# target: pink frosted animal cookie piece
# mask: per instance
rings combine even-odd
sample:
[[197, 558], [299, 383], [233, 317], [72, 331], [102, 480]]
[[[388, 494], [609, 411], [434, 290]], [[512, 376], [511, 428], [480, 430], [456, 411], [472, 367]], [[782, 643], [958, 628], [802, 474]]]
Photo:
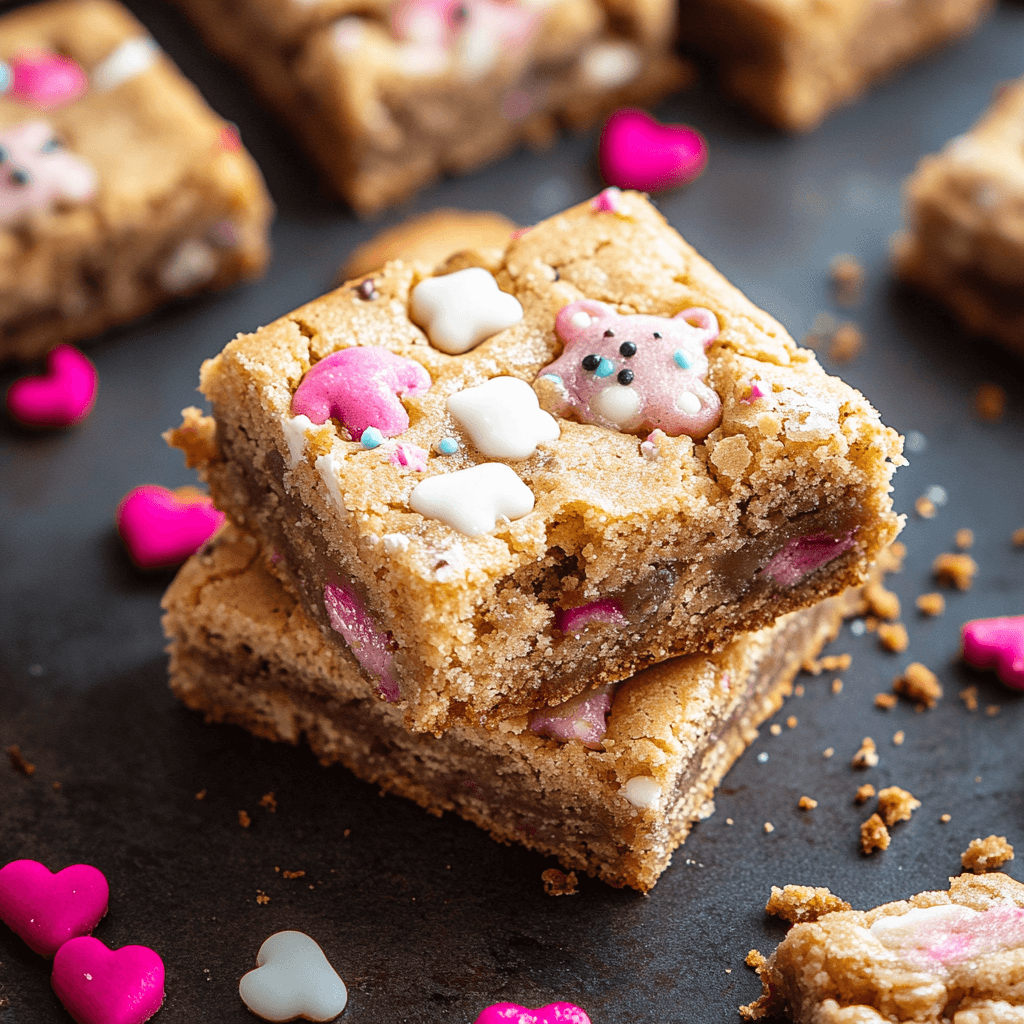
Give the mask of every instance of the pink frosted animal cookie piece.
[[529, 718], [529, 727], [532, 732], [563, 742], [578, 741], [590, 749], [599, 749], [607, 730], [607, 716], [611, 708], [613, 695], [617, 685], [613, 683], [601, 686], [553, 707], [532, 712]]
[[764, 567], [763, 573], [782, 586], [793, 586], [819, 568], [829, 563], [854, 545], [853, 530], [849, 530], [837, 537], [827, 533], [802, 536], [790, 539], [771, 559]]
[[389, 461], [393, 464], [410, 469], [416, 472], [426, 472], [428, 452], [424, 449], [416, 445], [399, 443], [389, 457]]
[[720, 332], [714, 313], [699, 307], [682, 311], [672, 318], [642, 314], [622, 315], [600, 301], [580, 300], [561, 308], [556, 318], [555, 331], [565, 346], [561, 356], [542, 370], [535, 387], [545, 408], [552, 413], [619, 430], [646, 435], [658, 428], [670, 436], [686, 435], [701, 440], [721, 421], [721, 400], [704, 381], [709, 369], [705, 350]]
[[27, 943], [34, 952], [50, 959], [69, 939], [89, 934], [107, 912], [109, 893], [108, 883], [101, 871], [89, 865], [76, 864], [54, 873], [40, 863], [32, 860], [17, 860], [0, 868], [0, 919]]
[[51, 981], [54, 991], [77, 1024], [143, 1024], [159, 1010], [165, 998], [164, 981], [165, 976], [164, 965], [159, 955], [147, 947], [132, 944], [113, 951], [98, 939], [86, 936], [72, 939], [60, 947], [55, 957]]
[[375, 682], [380, 696], [389, 703], [394, 703], [401, 699], [401, 692], [393, 668], [393, 643], [388, 633], [381, 629], [357, 594], [347, 586], [329, 583], [324, 586], [323, 599], [331, 627], [342, 636], [360, 665]]
[[24, 54], [13, 59], [9, 65], [9, 85], [7, 93], [12, 99], [43, 109], [49, 109], [71, 103], [87, 91], [88, 79], [82, 68], [71, 58], [52, 53], [39, 52]]
[[85, 419], [94, 405], [98, 384], [98, 373], [91, 361], [74, 347], [64, 344], [56, 347], [48, 353], [46, 372], [41, 375], [24, 377], [14, 382], [8, 390], [6, 401], [9, 414], [23, 425], [35, 428], [50, 428], [71, 426]]
[[95, 169], [87, 161], [65, 149], [48, 122], [37, 120], [20, 123], [0, 132], [0, 225], [10, 225], [33, 213], [45, 213], [61, 203], [85, 203], [95, 195], [98, 179]]
[[399, 396], [412, 396], [427, 391], [432, 383], [429, 374], [421, 364], [378, 347], [351, 347], [331, 354], [318, 362], [306, 373], [293, 397], [291, 408], [293, 415], [306, 415], [314, 424], [324, 424], [329, 417], [337, 418], [347, 429], [354, 440], [358, 440], [367, 428], [377, 428], [385, 438], [398, 436], [408, 429], [409, 418]]
[[143, 485], [133, 489], [120, 502], [116, 515], [118, 530], [132, 560], [142, 569], [169, 567], [183, 562], [200, 548], [224, 522], [225, 515], [213, 507], [211, 499], [190, 488], [184, 488], [178, 493], [157, 485]]
[[580, 1007], [564, 1002], [558, 1002], [536, 1009], [528, 1009], [512, 1003], [495, 1004], [485, 1009], [476, 1020], [475, 1024], [591, 1024], [589, 1016]]
[[654, 192], [678, 186], [697, 178], [707, 164], [708, 150], [706, 142], [700, 133], [685, 125], [663, 125], [639, 109], [622, 109], [613, 114], [605, 124], [599, 146], [599, 159], [602, 175], [610, 185], [647, 192]]
[[962, 647], [964, 660], [973, 667], [983, 669], [995, 669], [998, 677], [1005, 685], [1024, 690], [1024, 615], [968, 621], [962, 628]]

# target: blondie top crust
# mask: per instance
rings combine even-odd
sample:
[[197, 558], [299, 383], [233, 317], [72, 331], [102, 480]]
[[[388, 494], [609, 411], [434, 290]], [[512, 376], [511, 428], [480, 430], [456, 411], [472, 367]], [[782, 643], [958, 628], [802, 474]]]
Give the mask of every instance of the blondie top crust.
[[674, 4], [669, 0], [332, 0], [310, 3], [291, 0], [176, 0], [201, 31], [211, 47], [242, 69], [264, 101], [292, 128], [320, 170], [327, 186], [364, 214], [398, 202], [443, 173], [462, 173], [499, 157], [523, 143], [538, 145], [549, 142], [560, 124], [581, 129], [618, 105], [651, 103], [689, 82], [693, 69], [673, 54]]
[[730, 93], [764, 119], [786, 130], [803, 131], [816, 127], [831, 110], [853, 100], [871, 84], [908, 61], [968, 32], [995, 4], [991, 0], [793, 0], [680, 0], [680, 37], [685, 47], [700, 50], [717, 63], [723, 84]]
[[[863, 581], [867, 568], [900, 527], [888, 494], [902, 443], [858, 392], [826, 373], [772, 318], [755, 307], [692, 249], [641, 196], [610, 191], [524, 232], [484, 268], [484, 255], [463, 252], [431, 277], [426, 268], [395, 261], [371, 278], [344, 286], [251, 335], [240, 336], [202, 369], [201, 388], [213, 404], [213, 419], [186, 409], [184, 425], [167, 436], [209, 480], [215, 503], [273, 551], [273, 566], [337, 645], [351, 647], [385, 699], [402, 701], [410, 728], [440, 730], [455, 722], [502, 718], [554, 703], [672, 656], [718, 649], [734, 636]], [[462, 353], [482, 328], [487, 338]]]
[[211, 721], [236, 723], [265, 738], [298, 744], [304, 736], [322, 763], [340, 762], [367, 781], [407, 797], [436, 814], [452, 810], [503, 840], [557, 856], [566, 869], [583, 869], [614, 885], [650, 890], [695, 821], [713, 812], [713, 789], [756, 734], [756, 726], [777, 709], [804, 659], [813, 657], [838, 628], [842, 615], [857, 610], [857, 595], [848, 594], [787, 616], [771, 628], [739, 638], [716, 655], [666, 661], [588, 700], [538, 715], [509, 719], [495, 729], [456, 726], [441, 737], [406, 731], [400, 710], [375, 698], [351, 656], [328, 641], [294, 596], [269, 571], [255, 541], [229, 527], [182, 568], [164, 598], [164, 627], [171, 641], [170, 684], [177, 697]]
[[894, 252], [897, 276], [945, 303], [970, 330], [994, 338], [1024, 356], [1024, 79], [1000, 87], [989, 110], [969, 132], [950, 141], [941, 153], [925, 156], [905, 185], [905, 230], [895, 239]]
[[740, 1010], [747, 1020], [784, 1015], [796, 1024], [902, 1024], [1014, 1024], [1024, 1018], [1024, 885], [1002, 873], [966, 874], [950, 878], [950, 890], [925, 892], [866, 911], [847, 910], [828, 913], [813, 922], [796, 924], [760, 971], [764, 992], [759, 1000]]
[[109, 0], [66, 0], [24, 7], [0, 19], [0, 358], [32, 358], [60, 342], [82, 339], [140, 315], [172, 297], [258, 275], [267, 261], [266, 231], [272, 209], [260, 175], [232, 129], [211, 110], [129, 13]]

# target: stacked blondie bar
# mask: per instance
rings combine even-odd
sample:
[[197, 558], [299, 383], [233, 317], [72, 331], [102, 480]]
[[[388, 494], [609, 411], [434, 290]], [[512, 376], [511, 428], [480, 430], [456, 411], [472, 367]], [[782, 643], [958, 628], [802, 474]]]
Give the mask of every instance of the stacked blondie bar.
[[172, 687], [187, 705], [270, 738], [297, 742], [304, 734], [318, 755], [438, 812], [451, 808], [503, 840], [514, 839], [617, 884], [650, 889], [695, 820], [709, 812], [714, 787], [782, 699], [800, 665], [830, 637], [899, 527], [888, 496], [901, 442], [859, 393], [832, 376], [697, 254], [641, 196], [612, 190], [516, 235], [503, 248], [463, 251], [436, 267], [396, 261], [231, 344], [201, 370], [212, 417], [191, 408], [169, 438], [198, 469], [232, 524], [184, 567], [165, 598]]

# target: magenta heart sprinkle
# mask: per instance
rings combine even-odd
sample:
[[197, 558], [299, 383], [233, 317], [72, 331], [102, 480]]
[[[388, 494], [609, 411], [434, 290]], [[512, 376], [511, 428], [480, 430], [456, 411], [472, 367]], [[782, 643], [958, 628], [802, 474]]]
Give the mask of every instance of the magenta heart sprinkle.
[[158, 1011], [165, 998], [163, 962], [159, 955], [147, 947], [132, 944], [113, 951], [94, 937], [74, 938], [63, 945], [55, 956], [51, 983], [56, 994], [77, 1024], [142, 1024]]
[[964, 660], [973, 667], [984, 669], [995, 669], [999, 678], [1005, 685], [1024, 690], [1024, 615], [1019, 616], [974, 620], [966, 623], [962, 629], [962, 646]]
[[27, 859], [10, 862], [0, 869], [0, 919], [25, 941], [34, 952], [46, 957], [53, 957], [60, 947], [70, 939], [89, 934], [108, 910], [109, 885], [101, 871], [89, 865], [76, 864], [54, 873], [41, 863]]
[[140, 568], [149, 569], [173, 566], [184, 561], [201, 547], [224, 522], [224, 514], [213, 507], [211, 500], [205, 496], [182, 498], [169, 489], [154, 485], [142, 485], [129, 492], [119, 504], [116, 516], [118, 529], [131, 558]]
[[95, 368], [89, 359], [71, 345], [58, 345], [48, 354], [46, 372], [41, 375], [20, 378], [11, 385], [7, 394], [7, 408], [13, 418], [24, 425], [35, 428], [66, 427], [83, 421], [93, 407], [98, 385], [98, 376]]
[[708, 160], [708, 146], [702, 135], [690, 126], [675, 124], [665, 125], [658, 122], [641, 110], [628, 108], [615, 112], [604, 125], [599, 145], [599, 160], [602, 175], [607, 183], [614, 186], [648, 192], [655, 192], [679, 186], [695, 179], [703, 170]]
[[511, 1003], [495, 1004], [485, 1009], [476, 1020], [475, 1024], [590, 1024], [590, 1018], [580, 1007], [564, 1002], [558, 1002], [533, 1010]]

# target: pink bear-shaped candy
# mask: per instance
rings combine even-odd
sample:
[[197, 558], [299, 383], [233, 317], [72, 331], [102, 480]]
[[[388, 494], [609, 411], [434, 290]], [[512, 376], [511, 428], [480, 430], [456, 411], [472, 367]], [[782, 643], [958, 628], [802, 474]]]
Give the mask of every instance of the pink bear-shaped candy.
[[291, 408], [294, 415], [306, 415], [313, 423], [322, 424], [330, 417], [335, 417], [347, 428], [353, 440], [359, 440], [366, 428], [375, 427], [386, 437], [395, 437], [409, 428], [409, 417], [398, 396], [419, 394], [430, 388], [432, 381], [426, 369], [416, 361], [398, 356], [383, 347], [357, 346], [335, 352], [316, 363], [305, 375], [293, 397]]
[[61, 202], [83, 202], [93, 198], [97, 185], [97, 173], [89, 162], [65, 149], [46, 120], [36, 120], [18, 124], [0, 133], [0, 226], [13, 224], [32, 212], [45, 212]]
[[603, 302], [581, 299], [562, 308], [557, 315], [555, 329], [565, 346], [562, 355], [543, 370], [535, 385], [548, 412], [621, 431], [646, 434], [658, 428], [670, 436], [687, 435], [696, 440], [704, 438], [721, 420], [721, 400], [704, 380], [709, 369], [705, 349], [719, 334], [717, 319], [709, 309], [687, 308], [672, 318], [642, 314], [622, 315]]

